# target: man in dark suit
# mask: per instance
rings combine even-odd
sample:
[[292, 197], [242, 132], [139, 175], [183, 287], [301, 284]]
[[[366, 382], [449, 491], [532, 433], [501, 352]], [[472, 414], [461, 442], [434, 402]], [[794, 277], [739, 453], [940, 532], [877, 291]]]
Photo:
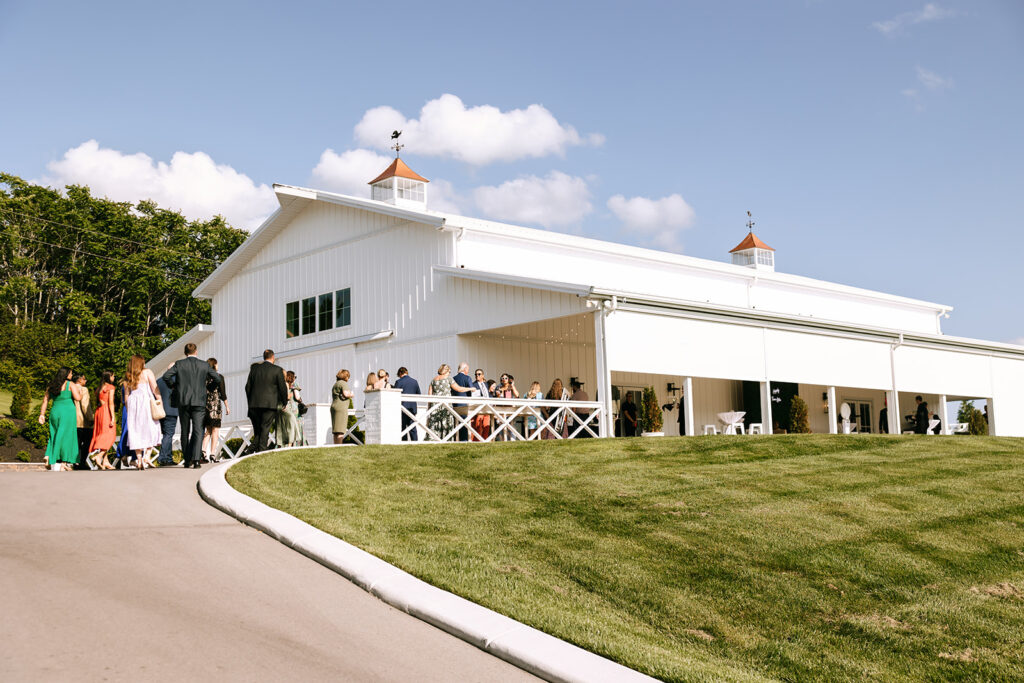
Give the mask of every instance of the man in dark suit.
[[[394, 388], [401, 389], [403, 394], [421, 394], [420, 386], [417, 381], [409, 376], [407, 368], [403, 367], [398, 368], [397, 375], [398, 378], [394, 384]], [[417, 413], [417, 405], [415, 401], [410, 401], [401, 403], [403, 408], [414, 415]], [[403, 411], [401, 414], [403, 433], [413, 422], [413, 418], [408, 415]], [[407, 433], [403, 435], [402, 440], [414, 441], [418, 441], [417, 429], [413, 428]]]
[[[458, 372], [452, 379], [452, 384], [451, 388], [452, 392], [462, 394], [471, 394], [473, 391], [472, 384], [472, 380], [468, 374], [469, 366], [466, 362], [462, 362], [458, 367]], [[453, 408], [460, 417], [465, 417], [468, 413], [468, 408], [467, 404], [457, 403], [453, 403]], [[458, 430], [457, 441], [464, 442], [469, 440], [469, 433], [467, 427], [463, 427]]]
[[172, 453], [172, 442], [179, 416], [178, 410], [174, 400], [173, 392], [162, 376], [156, 380], [166, 415], [161, 421], [162, 439], [157, 464], [166, 467], [175, 465]]
[[197, 349], [195, 343], [187, 343], [184, 349], [186, 357], [182, 360], [172, 364], [164, 374], [162, 378], [172, 391], [172, 402], [178, 409], [182, 443], [183, 463], [185, 467], [201, 468], [201, 453], [208, 382], [217, 380], [218, 376], [215, 370], [206, 362], [196, 357]]
[[263, 352], [263, 362], [251, 366], [245, 389], [248, 405], [248, 414], [253, 426], [253, 438], [254, 452], [260, 452], [267, 449], [270, 430], [279, 407], [287, 403], [288, 391], [284, 373], [275, 363], [275, 356], [272, 350], [268, 349]]
[[917, 406], [915, 418], [915, 425], [914, 432], [917, 434], [927, 434], [929, 422], [929, 413], [927, 403], [923, 401], [922, 396], [918, 395], [915, 399]]

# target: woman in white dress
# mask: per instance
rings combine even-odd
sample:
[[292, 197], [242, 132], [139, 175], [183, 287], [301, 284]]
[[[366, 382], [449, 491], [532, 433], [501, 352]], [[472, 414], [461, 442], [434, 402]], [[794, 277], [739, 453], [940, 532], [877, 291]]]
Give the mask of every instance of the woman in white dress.
[[135, 354], [130, 359], [123, 379], [123, 383], [127, 396], [125, 403], [127, 439], [127, 448], [136, 454], [136, 466], [139, 470], [153, 466], [151, 455], [161, 442], [161, 429], [158, 421], [153, 419], [151, 403], [155, 397], [159, 395], [154, 373], [145, 367], [145, 361], [142, 356]]

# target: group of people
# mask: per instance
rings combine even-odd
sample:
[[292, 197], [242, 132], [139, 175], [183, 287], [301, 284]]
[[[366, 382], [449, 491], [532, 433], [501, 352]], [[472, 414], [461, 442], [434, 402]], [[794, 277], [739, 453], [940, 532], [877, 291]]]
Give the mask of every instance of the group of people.
[[[64, 471], [79, 468], [106, 470], [121, 468], [145, 469], [156, 466], [173, 466], [172, 441], [176, 426], [180, 421], [183, 438], [183, 465], [199, 468], [201, 462], [216, 460], [221, 419], [230, 413], [225, 383], [214, 357], [203, 361], [197, 358], [195, 344], [186, 344], [184, 359], [170, 365], [161, 378], [145, 366], [145, 359], [137, 354], [131, 356], [119, 384], [111, 370], [102, 374], [95, 407], [91, 406], [86, 376], [63, 367], [58, 370], [44, 395], [38, 419], [40, 424], [46, 424], [49, 406], [49, 434], [46, 457], [51, 469]], [[122, 410], [119, 436], [116, 422], [115, 397], [119, 393]], [[116, 445], [112, 462], [109, 455]]]
[[[525, 394], [521, 394], [516, 385], [514, 376], [509, 373], [500, 373], [498, 380], [487, 379], [484, 370], [479, 368], [470, 376], [468, 363], [463, 362], [458, 367], [458, 372], [452, 377], [450, 365], [444, 363], [438, 368], [436, 376], [428, 383], [427, 394], [434, 396], [481, 397], [557, 401], [589, 401], [581, 382], [574, 380], [569, 388], [565, 388], [560, 378], [555, 379], [546, 395], [538, 381], [533, 381]], [[573, 419], [562, 410], [549, 425], [540, 425], [537, 413], [547, 422], [558, 409], [553, 407], [541, 407], [519, 418], [520, 433], [527, 439], [539, 428], [543, 429], [541, 439], [568, 438]], [[454, 414], [446, 409], [434, 409], [427, 418], [428, 440], [432, 433], [442, 438], [456, 429], [456, 415], [464, 417], [472, 413], [468, 404], [453, 403]], [[455, 439], [463, 442], [468, 441], [487, 440], [497, 425], [493, 414], [478, 412], [470, 418], [468, 427], [464, 426], [458, 430]], [[418, 382], [409, 376], [405, 367], [398, 370], [398, 380], [394, 386], [407, 394], [421, 394]], [[402, 416], [403, 439], [414, 441], [418, 438], [416, 428], [409, 429], [414, 419], [403, 411]], [[368, 377], [367, 388], [381, 389], [387, 387], [387, 372], [380, 370], [375, 381]], [[417, 414], [416, 402], [403, 402], [403, 406], [410, 414]], [[497, 441], [514, 438], [511, 432], [504, 430], [496, 435]], [[589, 411], [581, 408], [574, 413], [584, 417]], [[590, 436], [589, 432], [582, 430], [579, 436]]]
[[[173, 467], [172, 440], [180, 424], [182, 463], [187, 468], [199, 468], [202, 463], [218, 461], [220, 426], [230, 410], [224, 377], [219, 373], [217, 359], [199, 360], [195, 343], [184, 346], [185, 358], [170, 364], [160, 377], [146, 367], [144, 357], [133, 354], [119, 383], [112, 372], [103, 372], [93, 408], [85, 376], [62, 366], [46, 390], [39, 416], [39, 424], [46, 424], [48, 407], [50, 437], [45, 454], [53, 470]], [[266, 349], [262, 362], [251, 365], [245, 388], [253, 436], [250, 452], [266, 451], [272, 431], [278, 448], [305, 444], [301, 419], [306, 411], [295, 373], [278, 367], [273, 350]], [[488, 380], [481, 368], [470, 375], [468, 363], [463, 362], [453, 377], [449, 366], [443, 363], [427, 387], [428, 396], [463, 396], [556, 401], [589, 401], [582, 383], [574, 380], [567, 389], [559, 378], [554, 380], [546, 394], [537, 380], [522, 395], [510, 373], [502, 373], [497, 380]], [[550, 421], [557, 408], [541, 407], [518, 418], [519, 432], [527, 438], [542, 428], [541, 439], [568, 438], [574, 419], [563, 412]], [[350, 385], [351, 373], [346, 368], [337, 372], [330, 405], [334, 443], [342, 443], [349, 432], [349, 410], [354, 393]], [[420, 384], [401, 366], [393, 385], [386, 369], [368, 375], [365, 390], [399, 389], [405, 394], [422, 394]], [[488, 440], [496, 426], [493, 415], [478, 413], [456, 432], [455, 441]], [[455, 416], [447, 409], [431, 411], [427, 421], [429, 431], [441, 438], [455, 430]], [[419, 438], [413, 422], [418, 409], [416, 401], [403, 401], [402, 427], [404, 440], [415, 441]], [[470, 415], [469, 405], [456, 403], [452, 407], [458, 416]], [[119, 432], [117, 428], [116, 396], [122, 406]], [[498, 441], [513, 438], [507, 430], [497, 435]], [[588, 410], [573, 411], [585, 419]], [[537, 414], [550, 423], [542, 425]], [[578, 436], [591, 436], [584, 429]]]
[[[914, 415], [906, 415], [906, 421], [912, 427], [914, 434], [929, 434], [930, 420], [936, 420], [936, 425], [930, 430], [934, 434], [942, 434], [941, 418], [939, 414], [931, 412], [928, 404], [921, 395], [915, 396], [916, 409]], [[889, 433], [888, 416], [888, 406], [886, 402], [879, 415], [879, 433]]]

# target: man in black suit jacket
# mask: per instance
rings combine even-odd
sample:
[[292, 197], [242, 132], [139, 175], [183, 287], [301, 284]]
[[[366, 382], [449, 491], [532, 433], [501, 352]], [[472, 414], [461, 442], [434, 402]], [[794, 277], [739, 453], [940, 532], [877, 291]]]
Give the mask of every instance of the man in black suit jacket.
[[172, 391], [172, 405], [177, 408], [181, 431], [183, 463], [186, 468], [193, 467], [198, 469], [201, 465], [201, 453], [208, 382], [220, 378], [215, 370], [206, 362], [196, 357], [197, 349], [195, 343], [187, 343], [184, 348], [186, 358], [171, 365], [162, 378]]
[[927, 403], [923, 401], [922, 396], [918, 395], [915, 399], [917, 403], [917, 408], [915, 416], [915, 425], [914, 432], [917, 434], [927, 434], [930, 416], [928, 409]]
[[275, 356], [273, 350], [267, 349], [263, 353], [264, 362], [251, 365], [245, 388], [248, 406], [248, 414], [253, 426], [253, 440], [254, 452], [259, 452], [267, 449], [270, 428], [280, 406], [288, 402], [288, 390], [283, 371], [275, 363]]
[[[398, 378], [393, 387], [401, 390], [403, 394], [421, 394], [420, 386], [417, 381], [409, 376], [407, 368], [403, 367], [399, 368], [397, 372]], [[400, 405], [414, 415], [417, 413], [417, 405], [415, 401], [405, 401]], [[403, 435], [402, 440], [413, 441], [418, 441], [417, 428], [414, 427], [407, 433]], [[413, 422], [413, 418], [408, 415], [403, 411], [401, 415], [403, 433]]]

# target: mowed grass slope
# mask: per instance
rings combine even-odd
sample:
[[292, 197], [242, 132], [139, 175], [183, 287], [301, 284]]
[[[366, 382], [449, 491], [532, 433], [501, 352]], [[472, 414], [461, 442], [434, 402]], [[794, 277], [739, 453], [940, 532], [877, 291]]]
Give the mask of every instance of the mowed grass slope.
[[463, 446], [365, 447], [265, 454], [231, 468], [228, 481], [240, 490], [362, 548], [431, 583], [624, 664], [665, 680], [821, 680], [1024, 679], [1024, 440], [983, 437], [906, 437], [812, 435], [600, 440]]

